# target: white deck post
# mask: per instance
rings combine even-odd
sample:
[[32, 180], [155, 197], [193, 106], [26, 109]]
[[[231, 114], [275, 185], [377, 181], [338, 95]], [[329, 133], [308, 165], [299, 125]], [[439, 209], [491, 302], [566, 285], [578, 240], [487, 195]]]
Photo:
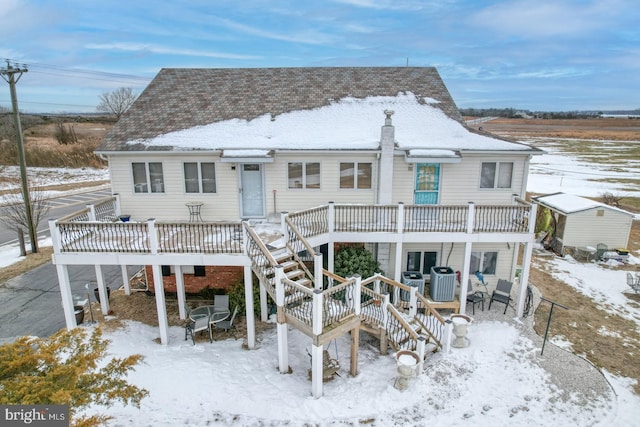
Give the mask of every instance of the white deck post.
[[254, 349], [256, 340], [255, 337], [255, 317], [254, 310], [253, 287], [251, 267], [245, 264], [244, 269], [245, 297], [246, 311], [247, 339], [247, 345], [249, 349]]
[[360, 315], [361, 311], [361, 284], [362, 280], [361, 276], [358, 274], [354, 276], [355, 280], [354, 301], [354, 307], [355, 315]]
[[327, 252], [328, 260], [328, 271], [334, 273], [335, 269], [334, 265], [335, 255], [334, 239], [333, 234], [335, 231], [335, 207], [334, 202], [330, 201], [328, 204], [327, 222], [328, 230], [328, 254]]
[[468, 202], [468, 206], [467, 227], [467, 231], [465, 231], [469, 234], [472, 234], [475, 223], [475, 206], [474, 202]]
[[451, 320], [446, 320], [445, 322], [443, 334], [443, 340], [442, 344], [444, 353], [448, 353], [450, 351], [451, 347], [451, 341], [453, 333], [453, 324]]
[[322, 290], [323, 288], [323, 257], [321, 253], [316, 253], [314, 256], [314, 288]]
[[323, 330], [323, 294], [321, 290], [315, 289], [313, 292], [312, 320], [312, 331], [314, 335], [321, 335]]
[[528, 224], [529, 226], [530, 241], [526, 242], [525, 244], [523, 256], [523, 262], [520, 280], [520, 289], [517, 304], [516, 316], [522, 317], [524, 312], [524, 305], [527, 293], [528, 279], [530, 270], [530, 266], [533, 248], [533, 244], [535, 237], [535, 227], [537, 208], [537, 204], [532, 204], [529, 216], [529, 220]]
[[88, 204], [84, 206], [90, 211], [88, 211], [88, 215], [89, 221], [96, 221], [96, 219], [95, 206], [92, 204]]
[[417, 341], [416, 350], [418, 354], [420, 362], [419, 363], [418, 369], [418, 373], [422, 373], [423, 369], [424, 369], [424, 365], [426, 350], [426, 341], [424, 337], [420, 336]]
[[176, 288], [178, 303], [179, 317], [182, 321], [186, 319], [186, 311], [185, 306], [186, 300], [185, 295], [184, 278], [183, 273], [181, 265], [174, 265], [174, 269], [176, 284]]
[[466, 314], [466, 302], [467, 294], [470, 290], [468, 289], [470, 272], [470, 262], [472, 251], [472, 242], [466, 242], [464, 247], [463, 264], [461, 276], [460, 291], [459, 299], [460, 303], [459, 314]]
[[[311, 359], [312, 371], [312, 393], [315, 398], [319, 398], [322, 397], [323, 380], [323, 345], [318, 346], [312, 343]], [[313, 295], [312, 324], [313, 335], [317, 336], [322, 334], [323, 326], [322, 324], [323, 320], [322, 314], [323, 310], [323, 294], [321, 290], [315, 288]]]
[[56, 269], [61, 293], [62, 305], [64, 313], [66, 326], [68, 330], [75, 328], [77, 325], [74, 312], [74, 304], [70, 284], [67, 265], [56, 264]]
[[159, 265], [152, 265], [154, 283], [154, 287], [157, 311], [161, 344], [166, 345], [168, 344], [168, 321], [166, 307], [164, 288], [163, 284], [161, 266]]
[[312, 375], [312, 393], [313, 397], [318, 398], [322, 397], [323, 391], [323, 346], [312, 345], [311, 353]]
[[523, 262], [523, 266], [520, 278], [520, 286], [517, 304], [517, 308], [516, 313], [517, 317], [522, 317], [524, 312], [524, 305], [527, 293], [528, 279], [530, 269], [529, 266], [531, 261], [533, 246], [532, 242], [527, 242], [524, 247]]
[[129, 295], [131, 294], [131, 290], [128, 272], [127, 269], [127, 265], [121, 265], [121, 272], [122, 276], [125, 295]]
[[119, 193], [116, 193], [112, 195], [115, 197], [115, 202], [114, 211], [115, 216], [118, 217], [121, 215], [121, 211], [120, 198]]
[[260, 307], [261, 322], [267, 322], [269, 314], [268, 312], [267, 295], [266, 287], [261, 278], [260, 281], [259, 287]]
[[414, 317], [417, 313], [417, 293], [419, 289], [418, 287], [411, 287], [411, 289], [409, 293], [409, 316]]
[[103, 273], [102, 270], [101, 265], [97, 264], [95, 265], [96, 281], [98, 290], [100, 298], [100, 303], [101, 311], [104, 316], [108, 315], [110, 310], [109, 299], [107, 293], [107, 291]]
[[275, 275], [276, 301], [278, 313], [277, 316], [277, 323], [276, 327], [277, 331], [278, 347], [278, 360], [279, 372], [282, 374], [288, 373], [289, 368], [288, 359], [288, 346], [287, 325], [285, 321], [284, 308], [284, 287], [282, 283], [282, 280], [284, 276], [283, 266], [279, 265], [275, 267]]
[[[400, 282], [401, 280], [403, 247], [402, 238], [404, 231], [404, 215], [405, 207], [403, 202], [399, 202], [398, 205], [397, 231], [399, 238], [396, 244], [395, 258], [394, 273], [394, 281]], [[395, 295], [394, 298], [398, 298]]]

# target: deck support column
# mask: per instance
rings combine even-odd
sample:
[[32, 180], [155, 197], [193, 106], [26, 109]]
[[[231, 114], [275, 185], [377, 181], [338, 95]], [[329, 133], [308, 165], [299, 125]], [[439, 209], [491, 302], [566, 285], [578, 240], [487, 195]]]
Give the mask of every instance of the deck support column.
[[56, 267], [57, 274], [60, 287], [62, 303], [66, 326], [68, 330], [75, 328], [77, 325], [74, 312], [74, 305], [68, 272], [68, 266], [57, 264]]
[[275, 287], [277, 311], [277, 325], [276, 327], [278, 343], [278, 364], [280, 373], [284, 374], [289, 372], [288, 355], [288, 342], [286, 318], [284, 311], [284, 287], [281, 280], [284, 278], [284, 270], [281, 264], [275, 267]]
[[178, 303], [179, 316], [181, 320], [186, 320], [186, 307], [185, 309], [186, 300], [185, 295], [184, 278], [182, 269], [180, 265], [175, 265], [174, 268], [176, 284], [176, 291], [177, 295]]
[[313, 397], [318, 398], [322, 397], [323, 389], [323, 345], [318, 346], [313, 344], [311, 349], [312, 379], [312, 393]]
[[260, 314], [262, 322], [267, 322], [269, 316], [267, 300], [267, 294], [266, 287], [263, 280], [260, 279], [259, 289], [260, 307]]
[[168, 322], [164, 289], [164, 286], [162, 278], [161, 265], [152, 265], [153, 276], [154, 280], [154, 287], [157, 311], [161, 344], [166, 345], [168, 344]]
[[525, 244], [524, 248], [523, 261], [523, 265], [520, 278], [520, 285], [518, 297], [516, 314], [519, 318], [523, 316], [524, 312], [524, 306], [527, 293], [528, 282], [528, 278], [530, 270], [530, 266], [533, 248], [533, 244], [529, 242]]
[[464, 247], [463, 264], [461, 275], [460, 292], [460, 305], [459, 314], [466, 314], [466, 299], [467, 293], [472, 290], [467, 288], [471, 285], [469, 280], [470, 274], [470, 263], [472, 251], [472, 242], [466, 242]]
[[244, 268], [245, 297], [246, 309], [247, 341], [247, 345], [249, 349], [255, 349], [255, 318], [254, 309], [253, 290], [252, 273], [250, 265], [245, 265]]
[[125, 294], [127, 296], [131, 294], [131, 290], [128, 272], [127, 267], [127, 265], [121, 265], [121, 272], [123, 283]]
[[105, 316], [109, 314], [110, 309], [106, 286], [102, 270], [101, 265], [97, 264], [95, 265], [96, 281], [98, 290], [100, 298], [100, 305], [102, 314]]
[[359, 334], [360, 328], [356, 327], [351, 330], [351, 346], [350, 369], [350, 373], [353, 377], [358, 375], [358, 361], [359, 339]]

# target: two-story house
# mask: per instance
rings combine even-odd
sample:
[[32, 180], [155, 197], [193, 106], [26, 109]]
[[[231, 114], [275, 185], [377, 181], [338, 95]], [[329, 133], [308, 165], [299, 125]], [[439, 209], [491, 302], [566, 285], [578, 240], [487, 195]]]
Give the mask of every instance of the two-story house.
[[[533, 240], [532, 207], [525, 200], [529, 160], [540, 150], [467, 127], [435, 67], [343, 67], [335, 68], [207, 69], [162, 69], [95, 151], [108, 160], [113, 192], [118, 194], [118, 212], [130, 215], [130, 223], [81, 224], [102, 221], [99, 212], [90, 217], [51, 223], [59, 238], [54, 256], [62, 289], [68, 289], [67, 264], [148, 265], [157, 299], [162, 341], [167, 342], [166, 311], [162, 320], [163, 284], [183, 296], [190, 283], [215, 283], [217, 271], [206, 268], [235, 266], [247, 284], [246, 297], [250, 298], [251, 275], [261, 268], [246, 246], [246, 234], [237, 224], [281, 224], [284, 217], [306, 211], [311, 221], [295, 223], [303, 230], [322, 223], [321, 229], [301, 233], [332, 270], [335, 245], [344, 242], [363, 242], [379, 260], [387, 276], [401, 282], [403, 271], [419, 271], [428, 279], [432, 266], [446, 266], [461, 272], [459, 293], [463, 302], [469, 277], [478, 270], [493, 284], [499, 278], [513, 279], [521, 262], [521, 287], [515, 292], [516, 312], [521, 316]], [[207, 247], [207, 236], [195, 243], [183, 236], [197, 229], [217, 242], [231, 242], [237, 246]], [[70, 312], [70, 296], [63, 290], [63, 306]], [[94, 244], [98, 234], [102, 245]], [[228, 232], [231, 238], [219, 237]]]

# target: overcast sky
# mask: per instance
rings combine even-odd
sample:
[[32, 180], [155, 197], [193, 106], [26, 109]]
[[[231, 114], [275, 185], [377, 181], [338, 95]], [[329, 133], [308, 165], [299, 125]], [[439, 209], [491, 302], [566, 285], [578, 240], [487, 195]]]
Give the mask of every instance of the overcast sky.
[[[126, 86], [140, 93], [160, 68], [167, 67], [290, 67], [315, 66], [437, 66], [459, 108], [512, 107], [518, 109], [557, 111], [592, 109], [599, 110], [640, 108], [640, 3], [636, 0], [324, 0], [165, 1], [161, 0], [0, 0], [0, 57], [26, 64], [29, 71], [22, 76], [17, 87], [20, 109], [27, 112], [94, 112], [101, 93]], [[7, 83], [0, 93], [0, 106], [11, 107]]]

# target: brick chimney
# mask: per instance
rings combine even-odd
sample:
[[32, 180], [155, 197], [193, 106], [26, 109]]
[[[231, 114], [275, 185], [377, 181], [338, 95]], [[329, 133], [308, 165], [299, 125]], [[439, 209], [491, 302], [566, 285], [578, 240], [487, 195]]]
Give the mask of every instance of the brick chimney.
[[393, 167], [395, 143], [395, 129], [392, 122], [391, 116], [395, 113], [391, 110], [385, 110], [385, 123], [381, 130], [381, 139], [380, 143], [381, 153], [379, 163], [379, 183], [378, 188], [377, 203], [382, 204], [392, 204], [393, 174]]

